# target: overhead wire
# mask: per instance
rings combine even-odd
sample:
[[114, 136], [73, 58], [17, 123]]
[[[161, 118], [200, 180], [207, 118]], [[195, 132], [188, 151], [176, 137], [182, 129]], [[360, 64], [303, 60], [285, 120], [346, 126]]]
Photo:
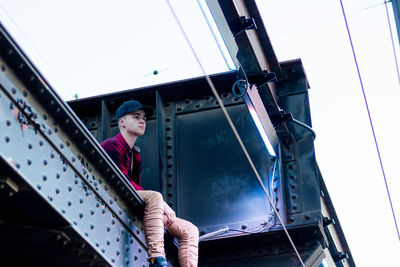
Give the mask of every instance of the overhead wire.
[[364, 100], [368, 115], [369, 121], [373, 136], [379, 160], [382, 173], [384, 180], [389, 201], [393, 217], [397, 233], [400, 242], [400, 235], [395, 214], [388, 185], [386, 176], [385, 172], [378, 143], [370, 111], [365, 91], [357, 59], [349, 27], [347, 19], [342, 0], [339, 0], [340, 2], [341, 7], [349, 39], [352, 51], [353, 56], [357, 71], [358, 76], [362, 91]]
[[215, 97], [229, 124], [250, 165], [262, 188], [277, 217], [281, 224], [283, 229], [297, 256], [301, 264], [301, 265], [305, 267], [305, 265], [291, 237], [284, 223], [274, 205], [270, 197], [254, 164], [244, 144], [233, 123], [231, 118], [226, 109], [215, 87], [209, 76], [206, 72], [199, 58], [180, 21], [175, 11], [170, 2], [170, 0], [166, 0], [167, 4], [185, 39], [202, 72]]
[[[337, 20], [342, 18], [342, 14], [337, 16], [333, 16], [319, 21], [302, 26], [291, 29], [284, 32], [279, 33], [271, 35], [271, 38], [275, 38], [289, 34], [300, 31], [302, 31], [309, 28]], [[348, 13], [352, 15], [367, 10], [384, 5], [384, 3], [379, 3], [377, 4], [371, 5], [363, 7], [352, 11]]]

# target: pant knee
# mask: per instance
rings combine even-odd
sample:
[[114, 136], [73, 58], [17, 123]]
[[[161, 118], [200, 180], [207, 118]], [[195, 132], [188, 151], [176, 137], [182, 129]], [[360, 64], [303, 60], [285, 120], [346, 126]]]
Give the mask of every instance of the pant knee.
[[192, 241], [198, 242], [199, 236], [199, 231], [197, 227], [191, 223], [190, 222], [186, 222], [182, 228], [182, 239], [186, 239]]

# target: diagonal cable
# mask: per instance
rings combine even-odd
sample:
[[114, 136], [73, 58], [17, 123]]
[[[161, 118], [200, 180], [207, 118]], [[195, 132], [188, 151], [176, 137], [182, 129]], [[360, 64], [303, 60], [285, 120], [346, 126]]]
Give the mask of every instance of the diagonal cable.
[[360, 83], [367, 111], [371, 128], [374, 139], [377, 152], [382, 172], [385, 184], [388, 197], [396, 229], [399, 240], [400, 240], [400, 235], [394, 210], [387, 181], [379, 148], [374, 128], [370, 112], [368, 103], [365, 92], [364, 87], [359, 68], [358, 63], [353, 44], [348, 24], [345, 11], [343, 5], [342, 0], [340, 0], [340, 3], [348, 35], [351, 46], [352, 51], [356, 67]]
[[198, 56], [193, 47], [191, 42], [188, 37], [173, 8], [169, 0], [166, 0], [167, 3], [187, 43], [199, 66], [209, 85], [221, 108], [228, 122], [248, 161], [260, 184], [273, 209], [283, 228], [299, 260], [303, 267], [306, 267], [291, 237], [290, 236], [284, 223], [274, 205], [272, 201], [252, 160], [247, 150], [230, 117], [213, 83], [203, 67]]

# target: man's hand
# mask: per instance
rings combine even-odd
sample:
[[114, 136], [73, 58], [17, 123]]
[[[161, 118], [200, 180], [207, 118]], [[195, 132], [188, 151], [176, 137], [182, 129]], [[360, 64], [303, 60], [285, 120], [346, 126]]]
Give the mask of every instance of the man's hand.
[[164, 214], [166, 215], [167, 219], [167, 220], [166, 224], [168, 225], [174, 222], [175, 218], [176, 218], [176, 214], [175, 213], [165, 201], [164, 204]]

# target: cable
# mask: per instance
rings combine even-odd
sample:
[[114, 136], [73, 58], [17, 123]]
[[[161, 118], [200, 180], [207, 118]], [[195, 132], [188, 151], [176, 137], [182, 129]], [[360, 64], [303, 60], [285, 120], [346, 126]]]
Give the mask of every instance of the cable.
[[314, 141], [316, 137], [316, 133], [315, 132], [311, 127], [304, 123], [300, 121], [293, 118], [287, 121], [291, 121], [296, 124], [306, 129], [311, 132], [311, 133], [313, 137], [313, 139]]
[[400, 86], [400, 77], [399, 68], [398, 64], [397, 57], [395, 49], [394, 40], [392, 30], [389, 14], [387, 4], [388, 1], [384, 1], [386, 12], [388, 23], [389, 30], [391, 39], [392, 46], [394, 57], [396, 68], [398, 80]]
[[[249, 154], [230, 117], [214, 85], [209, 76], [205, 71], [196, 52], [195, 51], [173, 8], [169, 0], [166, 0], [170, 10], [176, 21], [186, 41], [201, 69], [201, 70], [205, 77], [225, 116], [230, 126], [246, 157], [261, 186], [271, 205], [273, 205], [270, 197], [252, 160], [251, 159]], [[283, 221], [279, 215], [275, 207], [273, 207], [274, 211], [282, 226], [295, 252], [301, 263], [301, 265], [305, 267], [305, 265], [296, 247], [291, 238]]]
[[340, 0], [341, 7], [349, 39], [357, 71], [365, 103], [368, 115], [371, 128], [375, 143], [376, 148], [378, 155], [381, 168], [386, 188], [387, 193], [389, 200], [397, 233], [400, 242], [400, 235], [397, 223], [390, 194], [384, 169], [378, 144], [373, 124], [368, 104], [360, 72], [357, 59], [354, 48], [349, 28], [342, 0]]
[[[343, 17], [340, 15], [338, 16], [334, 16], [321, 20], [317, 22], [308, 24], [304, 26], [299, 27], [280, 33], [274, 34], [276, 35], [271, 35], [271, 38], [276, 38], [282, 36], [299, 31], [301, 31], [305, 29], [311, 28], [315, 26], [333, 21], [337, 19], [341, 19]], [[383, 5], [383, 3], [378, 3], [380, 4], [376, 4], [368, 6], [355, 10], [354, 10], [349, 14], [354, 14], [373, 8]]]

